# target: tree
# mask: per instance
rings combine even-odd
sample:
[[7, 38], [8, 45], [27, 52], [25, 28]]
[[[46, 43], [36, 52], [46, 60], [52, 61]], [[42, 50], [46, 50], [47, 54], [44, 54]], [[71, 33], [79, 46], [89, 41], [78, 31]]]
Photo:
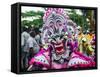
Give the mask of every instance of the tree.
[[[92, 19], [94, 15], [93, 16], [92, 10], [80, 10], [82, 13], [82, 15], [77, 14], [75, 9], [71, 9], [71, 11], [69, 11], [69, 16], [71, 20], [72, 20], [78, 25], [82, 27], [84, 31], [88, 30], [88, 29], [93, 27], [93, 23], [92, 25], [93, 21], [91, 21], [95, 19]], [[89, 21], [86, 20], [89, 19]], [[89, 25], [89, 23], [90, 23], [90, 24]]]
[[[42, 20], [44, 13], [41, 11], [36, 11], [38, 12], [32, 11], [28, 11], [24, 13], [21, 13], [21, 17], [22, 19], [25, 18], [32, 17], [32, 18], [31, 22], [30, 20], [22, 20], [21, 23], [22, 21], [22, 26], [26, 26], [24, 25], [30, 26], [34, 25], [34, 27], [42, 27], [43, 23], [43, 18]], [[35, 16], [36, 19], [34, 19]]]

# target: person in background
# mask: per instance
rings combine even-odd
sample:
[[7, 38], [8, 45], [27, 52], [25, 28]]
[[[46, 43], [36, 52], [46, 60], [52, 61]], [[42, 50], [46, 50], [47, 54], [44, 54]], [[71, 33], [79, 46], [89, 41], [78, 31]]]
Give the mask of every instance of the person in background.
[[35, 39], [39, 46], [41, 46], [41, 32], [38, 28], [36, 29], [35, 30], [36, 34]]
[[30, 36], [27, 41], [27, 50], [29, 53], [29, 57], [28, 58], [29, 60], [33, 57], [39, 52], [40, 48], [35, 39], [35, 34], [32, 30], [32, 32], [30, 32]]
[[31, 30], [27, 27], [23, 27], [23, 32], [21, 34], [21, 50], [22, 48], [21, 57], [21, 65], [22, 69], [23, 69], [27, 68], [28, 64], [28, 55], [27, 51], [26, 47], [27, 49], [26, 43], [28, 39], [30, 36], [29, 31]]

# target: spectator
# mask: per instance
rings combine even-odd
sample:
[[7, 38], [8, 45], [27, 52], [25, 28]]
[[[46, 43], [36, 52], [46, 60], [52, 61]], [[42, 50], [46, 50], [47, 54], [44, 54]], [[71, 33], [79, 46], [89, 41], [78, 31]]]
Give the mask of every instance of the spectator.
[[30, 37], [29, 30], [30, 32], [29, 28], [25, 27], [23, 27], [23, 32], [21, 34], [21, 45], [22, 49], [21, 56], [22, 54], [21, 61], [21, 65], [23, 69], [26, 68], [27, 68], [28, 64], [28, 57], [27, 59], [28, 55], [27, 51], [26, 47], [27, 49], [26, 43], [29, 37]]
[[36, 29], [35, 33], [36, 32], [35, 40], [37, 41], [38, 45], [41, 45], [41, 31], [38, 30], [40, 29]]
[[36, 54], [37, 54], [40, 48], [35, 39], [35, 33], [34, 32], [30, 32], [30, 36], [28, 40], [27, 41], [27, 47], [29, 54], [29, 59], [30, 59]]

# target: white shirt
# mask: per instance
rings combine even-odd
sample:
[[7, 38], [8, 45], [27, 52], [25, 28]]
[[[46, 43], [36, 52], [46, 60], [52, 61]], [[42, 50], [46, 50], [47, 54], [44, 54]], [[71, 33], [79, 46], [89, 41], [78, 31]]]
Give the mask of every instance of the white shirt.
[[36, 53], [38, 52], [40, 48], [36, 41], [33, 37], [30, 36], [28, 40], [27, 41], [27, 46], [26, 44], [27, 48], [27, 52], [29, 52], [29, 49], [32, 48], [33, 48], [35, 54]]
[[38, 44], [40, 44], [41, 39], [39, 34], [35, 36], [35, 39]]
[[21, 38], [21, 46], [24, 46], [26, 42], [30, 36], [30, 34], [25, 31], [23, 33], [22, 31]]
[[23, 51], [26, 52], [26, 43], [28, 39], [30, 36], [30, 34], [28, 32], [24, 31], [23, 33], [22, 31], [21, 38], [21, 46], [23, 47]]

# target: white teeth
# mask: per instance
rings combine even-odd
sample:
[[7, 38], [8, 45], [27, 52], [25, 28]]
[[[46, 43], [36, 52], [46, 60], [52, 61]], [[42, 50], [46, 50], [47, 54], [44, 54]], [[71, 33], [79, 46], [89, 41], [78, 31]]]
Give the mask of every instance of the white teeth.
[[64, 45], [62, 44], [58, 45], [55, 45], [55, 47], [60, 47]]

